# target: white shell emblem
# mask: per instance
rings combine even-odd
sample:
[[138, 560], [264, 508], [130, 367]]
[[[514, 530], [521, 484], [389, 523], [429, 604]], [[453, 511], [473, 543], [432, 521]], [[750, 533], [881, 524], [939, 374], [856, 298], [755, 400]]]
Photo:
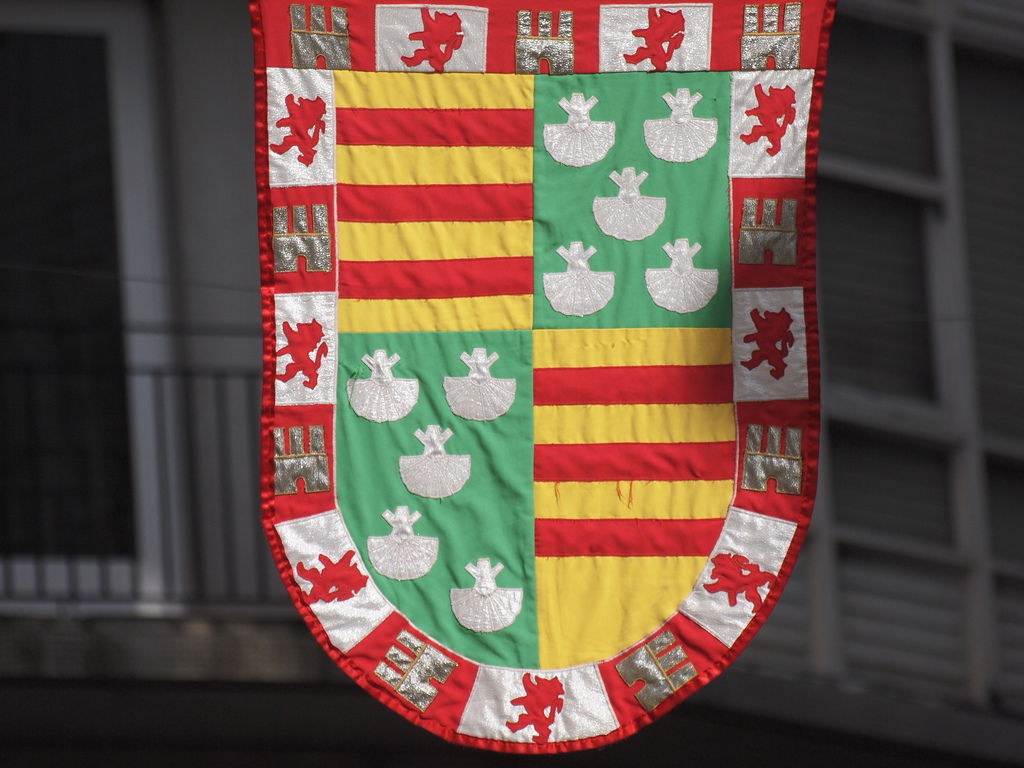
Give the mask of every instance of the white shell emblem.
[[694, 161], [705, 156], [716, 143], [718, 119], [694, 117], [692, 113], [694, 106], [702, 99], [702, 94], [695, 92], [691, 95], [689, 89], [678, 89], [674, 97], [671, 93], [664, 94], [663, 98], [673, 112], [669, 118], [646, 120], [644, 124], [644, 133], [646, 144], [654, 156], [667, 161], [678, 163]]
[[408, 415], [417, 402], [419, 395], [419, 382], [415, 379], [395, 379], [391, 370], [401, 358], [397, 353], [389, 356], [385, 350], [379, 349], [374, 352], [373, 356], [363, 355], [362, 362], [371, 370], [371, 377], [367, 379], [355, 379], [347, 381], [347, 394], [353, 410], [360, 416], [368, 420], [380, 423], [395, 421]]
[[414, 534], [412, 526], [422, 517], [418, 511], [410, 512], [408, 506], [397, 506], [394, 512], [387, 510], [381, 515], [393, 528], [388, 536], [371, 536], [367, 538], [367, 548], [370, 560], [375, 569], [382, 575], [395, 580], [410, 580], [420, 578], [430, 571], [437, 560], [439, 541], [436, 537], [425, 537]]
[[522, 609], [523, 590], [519, 588], [502, 588], [497, 586], [496, 577], [505, 567], [499, 562], [493, 568], [489, 558], [480, 558], [474, 564], [467, 564], [465, 568], [476, 579], [473, 588], [451, 588], [450, 595], [452, 609], [459, 623], [468, 629], [479, 632], [493, 632], [511, 626]]
[[479, 421], [487, 421], [495, 419], [506, 413], [514, 402], [516, 391], [516, 379], [503, 379], [493, 378], [490, 373], [490, 367], [500, 358], [497, 353], [487, 354], [486, 348], [473, 348], [472, 356], [464, 351], [459, 358], [469, 367], [469, 374], [464, 377], [445, 377], [443, 383], [447, 401], [453, 412], [462, 418]]
[[400, 456], [399, 461], [399, 471], [404, 484], [411, 493], [428, 498], [445, 498], [460, 491], [470, 477], [471, 457], [467, 455], [447, 455], [443, 444], [454, 435], [451, 429], [442, 430], [438, 425], [429, 425], [425, 431], [417, 429], [414, 434], [424, 446], [423, 454], [416, 456]]
[[693, 264], [693, 258], [701, 249], [699, 242], [690, 247], [688, 239], [678, 239], [674, 244], [666, 243], [662, 248], [672, 261], [672, 265], [667, 268], [647, 270], [645, 275], [648, 293], [657, 305], [674, 312], [683, 313], [695, 312], [708, 304], [717, 292], [719, 276], [717, 270], [696, 268]]
[[614, 272], [592, 272], [587, 261], [598, 251], [592, 246], [584, 250], [582, 242], [577, 241], [570, 243], [570, 248], [560, 247], [556, 251], [569, 264], [565, 273], [544, 273], [543, 282], [545, 294], [554, 309], [561, 314], [580, 317], [595, 313], [605, 307], [613, 296], [615, 277]]
[[569, 116], [566, 124], [546, 124], [543, 129], [544, 145], [554, 160], [564, 165], [575, 167], [581, 167], [593, 164], [604, 158], [615, 142], [615, 122], [590, 121], [589, 113], [594, 106], [599, 103], [595, 96], [585, 100], [582, 93], [573, 93], [569, 100], [562, 98], [558, 103]]
[[618, 196], [614, 198], [598, 197], [594, 199], [592, 208], [597, 224], [605, 234], [622, 240], [633, 241], [641, 240], [652, 235], [665, 219], [666, 199], [639, 195], [639, 187], [648, 176], [647, 172], [636, 173], [634, 167], [627, 167], [620, 173], [614, 170], [609, 176], [619, 187]]

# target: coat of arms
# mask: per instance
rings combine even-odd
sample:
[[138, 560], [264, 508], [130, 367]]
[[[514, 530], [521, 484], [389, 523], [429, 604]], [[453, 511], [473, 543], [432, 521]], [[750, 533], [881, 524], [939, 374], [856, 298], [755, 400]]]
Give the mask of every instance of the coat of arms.
[[264, 521], [281, 573], [302, 615], [325, 648], [365, 689], [419, 725], [456, 742], [508, 751], [553, 752], [601, 745], [634, 732], [722, 671], [752, 637], [779, 597], [804, 536], [813, 501], [818, 437], [818, 362], [814, 291], [814, 176], [818, 119], [831, 1], [774, 2], [731, 0], [669, 4], [564, 2], [553, 7], [485, 0], [473, 5], [419, 5], [349, 0], [339, 5], [253, 1], [256, 30], [261, 224], [266, 327]]

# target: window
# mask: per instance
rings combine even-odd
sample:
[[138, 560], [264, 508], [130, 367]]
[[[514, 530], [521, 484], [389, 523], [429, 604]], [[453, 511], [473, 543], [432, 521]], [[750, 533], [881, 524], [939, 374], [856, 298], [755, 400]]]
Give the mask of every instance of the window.
[[929, 173], [934, 170], [934, 153], [931, 126], [931, 104], [925, 44], [923, 36], [841, 16], [832, 33], [829, 67], [824, 96], [825, 108], [822, 117], [822, 144], [824, 151], [850, 156], [911, 171]]
[[166, 503], [154, 484], [153, 419], [142, 418], [149, 405], [132, 372], [168, 356], [174, 343], [152, 329], [169, 327], [172, 307], [159, 166], [154, 56], [149, 12], [144, 4], [51, 0], [44, 3], [0, 4], [0, 88], [5, 104], [3, 172], [0, 176], [0, 197], [10, 233], [0, 248], [0, 285], [5, 341], [0, 378], [4, 398], [0, 418], [16, 427], [1, 450], [6, 472], [0, 487], [0, 600], [23, 603], [74, 598], [131, 602], [142, 598], [161, 577], [160, 505]]
[[819, 275], [826, 346], [824, 357], [827, 372], [834, 380], [871, 390], [925, 398], [933, 397], [932, 369], [925, 284], [923, 231], [921, 204], [908, 198], [825, 179], [819, 183]]
[[943, 451], [878, 433], [834, 423], [830, 429], [830, 438], [833, 480], [836, 489], [841, 491], [834, 499], [835, 516], [839, 523], [907, 538], [949, 545], [952, 541], [949, 502], [949, 466]]
[[0, 418], [19, 438], [0, 442], [0, 465], [4, 466], [2, 554], [125, 555], [134, 551], [134, 534], [126, 398], [105, 43], [102, 37], [19, 33], [0, 35], [0, 98], [17, 117], [0, 122], [0, 144], [6, 148], [0, 180], [0, 207], [8, 224], [0, 261], [0, 323], [4, 328], [3, 378], [5, 395], [0, 404]]
[[957, 88], [963, 158], [964, 192], [979, 389], [984, 427], [991, 432], [1024, 440], [1024, 409], [1017, 407], [1024, 385], [1024, 265], [1019, 186], [1024, 174], [1024, 142], [1021, 135], [1024, 124], [1024, 65], [964, 51], [958, 58]]

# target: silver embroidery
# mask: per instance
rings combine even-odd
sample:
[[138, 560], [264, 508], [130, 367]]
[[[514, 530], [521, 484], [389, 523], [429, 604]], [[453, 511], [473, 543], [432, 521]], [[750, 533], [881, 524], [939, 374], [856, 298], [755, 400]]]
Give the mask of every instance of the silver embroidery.
[[384, 349], [377, 349], [372, 356], [364, 355], [361, 360], [371, 371], [371, 379], [350, 379], [347, 383], [347, 394], [353, 410], [362, 418], [379, 423], [396, 421], [408, 415], [419, 399], [419, 382], [415, 379], [395, 379], [391, 370], [401, 358], [398, 354], [389, 355]]
[[444, 684], [458, 665], [456, 661], [446, 656], [433, 646], [424, 643], [405, 630], [401, 630], [396, 641], [402, 645], [391, 645], [385, 657], [386, 661], [381, 661], [375, 669], [375, 675], [388, 684], [401, 696], [422, 712], [426, 711], [437, 695], [437, 688], [430, 683], [432, 679]]
[[408, 56], [401, 56], [401, 61], [408, 67], [413, 68], [426, 63], [434, 72], [444, 72], [446, 64], [463, 45], [465, 38], [462, 20], [458, 12], [445, 13], [440, 10], [434, 10], [432, 16], [430, 8], [420, 7], [421, 29], [406, 35], [408, 41], [417, 41], [420, 45]]
[[297, 205], [292, 207], [292, 230], [288, 225], [288, 208], [284, 206], [274, 207], [272, 212], [273, 232], [272, 238], [275, 272], [298, 272], [298, 261], [301, 256], [305, 261], [305, 270], [313, 272], [326, 272], [331, 270], [331, 242], [329, 232], [329, 218], [327, 204], [313, 204], [313, 232], [309, 230], [307, 205]]
[[533, 14], [529, 11], [517, 11], [517, 37], [515, 45], [516, 71], [522, 74], [539, 74], [541, 70], [540, 63], [542, 59], [548, 61], [549, 74], [572, 74], [574, 67], [573, 13], [569, 11], [560, 11], [558, 17], [558, 32], [553, 34], [552, 23], [553, 19], [552, 12], [537, 12], [537, 34], [532, 34]]
[[802, 463], [801, 452], [802, 430], [798, 428], [786, 428], [785, 447], [781, 444], [783, 427], [769, 425], [765, 442], [764, 426], [759, 424], [751, 424], [747, 427], [741, 488], [761, 492], [767, 491], [769, 479], [775, 479], [775, 491], [782, 494], [799, 495], [801, 490]]
[[582, 93], [573, 93], [568, 101], [564, 98], [559, 100], [559, 105], [569, 116], [566, 124], [545, 124], [543, 132], [545, 146], [553, 159], [564, 165], [575, 167], [581, 167], [593, 164], [603, 159], [614, 144], [615, 136], [615, 122], [595, 122], [590, 120], [589, 113], [599, 101], [595, 96], [585, 100]]
[[294, 231], [300, 233], [309, 233], [308, 211], [305, 205], [299, 205], [293, 206], [292, 215]]
[[323, 57], [327, 69], [338, 70], [346, 70], [351, 68], [347, 13], [344, 7], [331, 7], [331, 29], [327, 30], [324, 5], [310, 5], [310, 21], [307, 27], [305, 5], [290, 5], [291, 29], [292, 64], [293, 68], [318, 68], [318, 57]]
[[471, 457], [467, 455], [447, 455], [443, 444], [454, 435], [450, 429], [443, 430], [437, 425], [429, 425], [425, 431], [416, 429], [415, 436], [424, 446], [423, 454], [416, 456], [400, 456], [399, 461], [399, 471], [404, 484], [411, 493], [428, 498], [445, 498], [460, 491], [470, 477]]
[[779, 572], [798, 528], [796, 523], [730, 506], [718, 540], [692, 590], [680, 607], [680, 612], [687, 616], [727, 646], [734, 646], [752, 620], [757, 603], [770, 594], [770, 583]]
[[278, 206], [272, 208], [272, 226], [274, 235], [283, 234], [287, 234], [289, 230], [288, 210], [286, 206]]
[[[612, 709], [601, 674], [596, 663], [564, 669], [536, 670], [480, 665], [472, 689], [467, 698], [457, 732], [469, 736], [515, 742], [538, 742], [534, 737], [540, 735], [537, 725], [543, 729], [543, 723], [531, 722], [532, 728], [526, 724], [535, 717], [521, 718], [522, 708], [545, 717], [551, 728], [547, 743], [564, 743], [608, 733], [617, 729], [620, 724]], [[527, 683], [531, 677], [534, 681], [558, 679], [564, 692], [564, 703], [557, 715], [548, 707], [528, 706], [542, 703], [528, 693], [534, 686]], [[529, 703], [522, 699], [525, 690], [528, 694]], [[556, 703], [549, 699], [548, 704]]]
[[724, 549], [709, 558], [712, 570], [709, 576], [700, 578], [697, 583], [709, 594], [725, 593], [729, 606], [749, 606], [750, 615], [758, 613], [763, 607], [764, 599], [774, 586], [776, 574], [762, 569], [761, 564], [752, 560], [745, 554]]
[[693, 258], [701, 249], [701, 245], [695, 242], [692, 247], [687, 239], [677, 239], [674, 244], [670, 243], [663, 244], [663, 249], [672, 262], [672, 267], [661, 269], [648, 269], [645, 276], [648, 293], [657, 305], [674, 312], [681, 313], [694, 312], [706, 306], [714, 296], [718, 287], [718, 270], [697, 268], [693, 264]]
[[440, 5], [378, 4], [375, 11], [374, 38], [377, 71], [464, 72], [483, 72], [486, 68], [486, 60], [489, 12], [487, 8], [458, 5]]
[[646, 144], [654, 156], [667, 161], [679, 163], [690, 162], [705, 156], [716, 143], [717, 135], [717, 119], [696, 117], [692, 115], [695, 105], [702, 99], [702, 94], [685, 88], [677, 90], [676, 94], [666, 93], [662, 97], [671, 110], [671, 117], [644, 121], [644, 133]]
[[616, 170], [612, 172], [609, 177], [620, 188], [617, 198], [598, 197], [594, 199], [592, 208], [597, 224], [604, 233], [615, 238], [630, 241], [641, 240], [653, 234], [665, 219], [666, 199], [639, 195], [639, 187], [648, 176], [647, 172], [636, 173], [634, 168], [626, 167], [620, 175]]
[[394, 512], [387, 510], [381, 515], [393, 527], [389, 536], [370, 536], [367, 540], [367, 548], [370, 560], [376, 570], [382, 575], [395, 580], [410, 580], [420, 578], [430, 571], [437, 559], [439, 542], [437, 538], [414, 535], [413, 526], [422, 516], [418, 511], [411, 512], [407, 506], [397, 506]]
[[[356, 548], [334, 503], [327, 497], [321, 502], [320, 509], [330, 507], [329, 511], [277, 523], [276, 528], [289, 563], [295, 568], [300, 563], [316, 562], [320, 555], [325, 555], [335, 562], [342, 560]], [[363, 640], [387, 618], [393, 614], [394, 608], [380, 593], [370, 580], [356, 595], [348, 599], [325, 602], [314, 602], [310, 607], [333, 646], [346, 653]], [[296, 582], [304, 591], [313, 585], [296, 574]], [[363, 566], [357, 553], [349, 561]]]
[[[671, 669], [689, 660], [679, 645], [673, 647], [657, 659], [660, 665], [663, 669]], [[677, 672], [676, 679], [680, 677]], [[681, 676], [685, 678], [685, 673]]]
[[778, 206], [778, 199], [763, 199], [760, 222], [757, 218], [758, 198], [744, 198], [739, 239], [739, 251], [738, 260], [740, 264], [764, 264], [767, 257], [775, 265], [786, 265], [791, 266], [797, 264], [797, 232], [796, 225], [797, 199], [782, 199], [782, 211], [781, 222], [777, 222]]
[[499, 588], [496, 583], [496, 577], [504, 568], [503, 564], [499, 563], [492, 567], [489, 558], [482, 558], [477, 560], [475, 565], [471, 563], [464, 567], [476, 580], [472, 588], [451, 588], [450, 595], [452, 609], [459, 623], [468, 629], [478, 632], [494, 632], [510, 626], [521, 611], [523, 595], [522, 588]]
[[[329, 224], [328, 207], [324, 204], [317, 204], [312, 206], [313, 212], [313, 231], [317, 233], [327, 233], [329, 230]], [[305, 213], [305, 209], [303, 206], [303, 213]]]
[[[300, 426], [285, 428], [273, 428], [275, 477], [274, 481], [275, 495], [289, 495], [298, 493], [298, 479], [302, 478], [304, 493], [320, 492], [329, 490], [328, 458], [325, 448], [323, 425], [314, 425], [307, 427]], [[305, 435], [308, 430], [309, 450], [305, 450]]]
[[779, 24], [779, 4], [757, 5], [746, 5], [744, 11], [744, 28], [741, 40], [741, 70], [760, 70], [769, 69], [769, 58], [774, 62], [774, 69], [794, 69], [799, 68], [802, 6], [800, 2], [789, 2], [784, 5], [781, 28]]
[[485, 348], [474, 348], [471, 356], [464, 351], [459, 357], [469, 369], [469, 374], [464, 377], [445, 377], [443, 383], [447, 401], [453, 412], [462, 418], [479, 421], [487, 421], [495, 419], [506, 413], [514, 401], [516, 393], [516, 379], [503, 379], [493, 378], [490, 373], [490, 367], [500, 358], [496, 352], [488, 356]]
[[597, 251], [592, 246], [584, 250], [582, 242], [576, 241], [571, 243], [569, 248], [559, 247], [556, 252], [567, 262], [567, 271], [563, 273], [543, 273], [543, 282], [545, 294], [555, 311], [566, 315], [580, 317], [595, 313], [605, 307], [613, 296], [615, 279], [614, 272], [591, 272], [588, 261]]
[[375, 670], [376, 675], [386, 682], [394, 688], [401, 684], [404, 676], [404, 672], [412, 665], [415, 657], [410, 656], [406, 651], [396, 646], [391, 646], [385, 656], [385, 660], [396, 666], [400, 669], [398, 670], [382, 661]]
[[[599, 42], [599, 72], [650, 70], [687, 71], [709, 70], [710, 66], [711, 31], [713, 10], [711, 3], [700, 2], [679, 5], [665, 4], [631, 5], [600, 5]], [[682, 14], [682, 45], [674, 47], [679, 38], [671, 27], [672, 15]], [[649, 44], [645, 35], [652, 27], [656, 34]]]
[[648, 711], [652, 711], [672, 694], [696, 676], [696, 670], [688, 660], [679, 642], [670, 630], [665, 630], [649, 642], [638, 648], [615, 666], [626, 685], [631, 686], [641, 681], [645, 684], [636, 694], [637, 701]]

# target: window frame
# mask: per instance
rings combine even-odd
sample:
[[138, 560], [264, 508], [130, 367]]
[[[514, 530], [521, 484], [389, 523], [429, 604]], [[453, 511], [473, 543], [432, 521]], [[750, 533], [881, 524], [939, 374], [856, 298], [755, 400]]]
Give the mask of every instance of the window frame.
[[98, 606], [117, 604], [130, 613], [166, 612], [165, 595], [172, 593], [167, 574], [182, 572], [167, 561], [182, 550], [163, 539], [169, 534], [176, 538], [180, 532], [166, 530], [168, 499], [161, 498], [162, 474], [170, 471], [156, 454], [160, 425], [156, 424], [155, 389], [146, 378], [147, 369], [173, 363], [178, 356], [175, 339], [170, 332], [176, 299], [166, 216], [165, 166], [161, 153], [161, 93], [157, 55], [160, 48], [149, 5], [111, 0], [48, 0], [44, 2], [0, 5], [0, 28], [7, 32], [100, 36], [105, 46], [117, 247], [125, 363], [129, 451], [132, 458], [133, 504], [135, 519], [135, 556], [32, 557], [19, 556], [1, 559], [0, 579], [6, 599], [0, 599], [5, 613], [49, 614], [73, 604], [75, 612], [87, 615]]
[[[994, 439], [985, 433], [981, 418], [973, 331], [956, 87], [956, 49], [960, 45], [984, 46], [988, 38], [965, 20], [968, 10], [955, 3], [894, 4], [877, 0], [846, 0], [840, 13], [875, 24], [910, 31], [923, 36], [926, 48], [935, 154], [935, 173], [925, 174], [864, 162], [857, 158], [822, 154], [820, 176], [910, 198], [921, 203], [929, 332], [936, 397], [933, 402], [868, 391], [842, 382], [826, 381], [822, 392], [823, 424], [820, 488], [807, 552], [809, 573], [808, 622], [812, 629], [809, 664], [816, 674], [836, 678], [849, 677], [842, 626], [840, 572], [844, 547], [900, 556], [910, 563], [939, 565], [956, 571], [964, 588], [957, 608], [964, 628], [963, 698], [987, 709], [991, 704], [999, 661], [997, 650], [996, 582], [1000, 578], [1024, 581], [1024, 565], [997, 560], [992, 549], [985, 464], [987, 459], [1024, 457], [1024, 442]], [[893, 538], [882, 532], [836, 523], [834, 512], [834, 488], [828, 438], [830, 422], [883, 430], [896, 437], [923, 441], [946, 452], [949, 462], [952, 541], [949, 546]], [[993, 49], [1005, 49], [1002, 36], [991, 36]], [[828, 347], [826, 327], [821, 335], [826, 356]]]

